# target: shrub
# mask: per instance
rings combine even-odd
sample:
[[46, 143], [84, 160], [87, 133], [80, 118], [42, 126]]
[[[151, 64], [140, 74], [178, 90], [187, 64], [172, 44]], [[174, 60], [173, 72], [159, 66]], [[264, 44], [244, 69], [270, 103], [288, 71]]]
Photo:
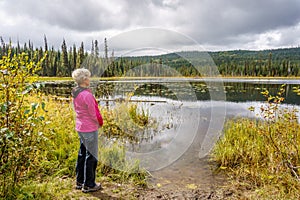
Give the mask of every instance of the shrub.
[[37, 110], [45, 108], [45, 103], [39, 99], [35, 102], [29, 102], [27, 97], [35, 93], [39, 95], [37, 91], [39, 84], [35, 84], [34, 81], [36, 80], [34, 75], [40, 68], [42, 60], [37, 63], [29, 61], [28, 55], [25, 53], [13, 55], [9, 49], [7, 56], [3, 56], [0, 62], [0, 107], [1, 111], [0, 116], [0, 170], [1, 177], [0, 182], [0, 197], [6, 197], [12, 195], [13, 191], [18, 185], [19, 181], [26, 176], [27, 171], [32, 167], [32, 162], [35, 158], [39, 146], [43, 144], [44, 140], [43, 134], [44, 120], [44, 116]]

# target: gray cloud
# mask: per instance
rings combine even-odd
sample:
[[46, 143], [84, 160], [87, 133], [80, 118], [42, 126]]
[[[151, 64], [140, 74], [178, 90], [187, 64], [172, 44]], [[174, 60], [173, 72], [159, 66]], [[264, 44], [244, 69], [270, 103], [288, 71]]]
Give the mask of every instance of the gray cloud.
[[[112, 25], [115, 23], [110, 23], [111, 17], [113, 15], [109, 9], [109, 5], [98, 4], [96, 1], [84, 1], [79, 2], [74, 0], [58, 1], [47, 0], [41, 1], [28, 0], [20, 1], [13, 0], [9, 1], [5, 1], [3, 9], [8, 14], [13, 13], [27, 17], [31, 19], [38, 22], [60, 27], [63, 29], [67, 29], [79, 31], [90, 31], [109, 28], [110, 24]], [[12, 14], [11, 17], [15, 17]]]
[[[176, 31], [186, 35], [209, 49], [253, 49], [290, 46], [299, 46], [298, 36], [300, 32], [300, 0], [254, 0], [250, 1], [242, 0], [149, 0], [142, 1], [138, 0], [105, 0], [101, 1], [93, 0], [80, 1], [74, 0], [59, 1], [55, 0], [36, 1], [32, 0], [0, 0], [0, 36], [7, 39], [10, 37], [14, 40], [18, 39], [21, 42], [32, 41], [37, 45], [43, 45], [43, 35], [47, 34], [48, 42], [59, 48], [64, 37], [69, 45], [78, 44], [83, 40], [88, 47], [92, 40], [98, 39], [101, 43], [105, 37], [109, 38], [137, 28], [154, 27]], [[165, 43], [177, 42], [170, 37], [163, 36], [159, 37], [150, 34], [146, 37]], [[123, 43], [129, 45], [133, 43], [134, 39]]]
[[[189, 31], [190, 34], [196, 36], [196, 39], [200, 41], [209, 41], [213, 43], [217, 43], [243, 34], [252, 34], [263, 33], [270, 30], [274, 30], [279, 28], [293, 26], [297, 24], [300, 20], [300, 2], [297, 0], [279, 1], [281, 0], [249, 1], [232, 0], [230, 1], [215, 0], [213, 1], [200, 1], [201, 3], [198, 1], [193, 1], [187, 8], [196, 7], [192, 11], [187, 23], [186, 27]], [[187, 10], [184, 12], [188, 13], [191, 11]]]

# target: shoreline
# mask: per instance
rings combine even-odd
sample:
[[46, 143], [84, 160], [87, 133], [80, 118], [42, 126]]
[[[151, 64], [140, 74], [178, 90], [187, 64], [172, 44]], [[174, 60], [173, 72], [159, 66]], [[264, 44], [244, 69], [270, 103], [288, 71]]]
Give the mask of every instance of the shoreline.
[[[179, 77], [181, 76], [175, 77], [158, 77], [152, 76], [154, 77], [93, 77], [90, 79], [94, 80], [107, 81], [128, 80], [162, 80], [166, 79], [173, 80], [179, 79], [186, 80], [196, 80], [194, 81], [203, 80], [237, 80], [255, 80], [259, 81], [276, 80], [293, 80], [300, 81], [300, 77], [258, 77], [238, 76], [216, 76], [196, 77]], [[38, 77], [38, 81], [72, 81], [74, 80], [70, 77]]]

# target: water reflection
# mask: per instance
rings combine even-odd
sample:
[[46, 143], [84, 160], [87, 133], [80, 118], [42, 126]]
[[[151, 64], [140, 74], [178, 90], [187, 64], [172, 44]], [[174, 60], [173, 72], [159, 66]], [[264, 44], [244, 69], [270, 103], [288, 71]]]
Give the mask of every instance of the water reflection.
[[[165, 129], [150, 140], [142, 142], [138, 144], [132, 144], [128, 146], [129, 158], [137, 158], [141, 160], [141, 165], [149, 170], [158, 169], [158, 166], [162, 167], [166, 166], [182, 156], [186, 159], [193, 158], [196, 153], [198, 158], [202, 158], [206, 157], [222, 134], [224, 118], [225, 119], [244, 117], [250, 118], [263, 119], [260, 112], [260, 107], [266, 103], [262, 102], [253, 101], [243, 102], [207, 101], [195, 101], [197, 102], [183, 101], [179, 104], [177, 101], [167, 100], [164, 98], [157, 98], [160, 100], [166, 100], [166, 103], [160, 103], [150, 106], [150, 110], [153, 117], [157, 117], [162, 124], [167, 123], [173, 123], [176, 125], [169, 129]], [[299, 111], [300, 107], [299, 105], [283, 104], [279, 107], [291, 109], [295, 108]], [[254, 112], [248, 110], [251, 106], [255, 108]], [[298, 111], [297, 112], [298, 120], [300, 116]], [[171, 112], [173, 116], [168, 118]], [[175, 143], [176, 148], [173, 147]], [[146, 99], [148, 97], [142, 97]], [[178, 141], [178, 137], [181, 139]]]
[[[300, 80], [260, 80], [246, 79], [242, 80], [238, 79], [229, 79], [221, 80], [215, 79], [202, 81], [202, 79], [159, 79], [157, 80], [136, 80], [102, 81], [91, 81], [91, 87], [96, 97], [105, 100], [123, 97], [133, 92], [135, 96], [161, 97], [174, 100], [178, 100], [178, 96], [180, 96], [182, 100], [187, 100], [191, 101], [198, 100], [211, 100], [211, 93], [225, 93], [226, 101], [233, 102], [264, 101], [265, 99], [261, 94], [262, 91], [267, 90], [274, 95], [278, 92], [281, 85], [286, 83], [285, 100], [285, 104], [293, 104], [300, 105], [300, 96], [293, 92], [293, 88], [300, 86]], [[46, 82], [43, 91], [47, 94], [51, 94], [60, 96], [69, 97], [71, 89], [74, 85], [73, 81], [65, 82]], [[213, 86], [213, 83], [222, 80], [224, 88], [220, 89], [220, 85]], [[186, 90], [187, 85], [194, 91]]]

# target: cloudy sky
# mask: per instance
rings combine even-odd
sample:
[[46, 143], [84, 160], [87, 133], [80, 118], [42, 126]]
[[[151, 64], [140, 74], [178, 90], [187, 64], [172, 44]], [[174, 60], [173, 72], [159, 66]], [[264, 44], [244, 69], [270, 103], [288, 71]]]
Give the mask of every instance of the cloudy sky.
[[59, 49], [64, 38], [69, 46], [74, 45], [79, 46], [82, 40], [88, 49], [92, 40], [98, 40], [100, 44], [107, 38], [109, 42], [129, 47], [141, 38], [147, 38], [147, 42], [137, 47], [131, 46], [131, 48], [151, 47], [151, 43], [155, 41], [164, 44], [164, 48], [176, 44], [183, 47], [192, 46], [196, 43], [206, 50], [254, 49], [252, 50], [288, 47], [298, 47], [300, 43], [300, 0], [294, 0], [81, 0], [44, 0], [40, 1], [34, 0], [0, 0], [0, 35], [7, 43], [10, 37], [13, 42], [19, 41], [21, 45], [30, 40], [36, 46], [44, 46], [44, 35], [46, 35], [49, 45]]

